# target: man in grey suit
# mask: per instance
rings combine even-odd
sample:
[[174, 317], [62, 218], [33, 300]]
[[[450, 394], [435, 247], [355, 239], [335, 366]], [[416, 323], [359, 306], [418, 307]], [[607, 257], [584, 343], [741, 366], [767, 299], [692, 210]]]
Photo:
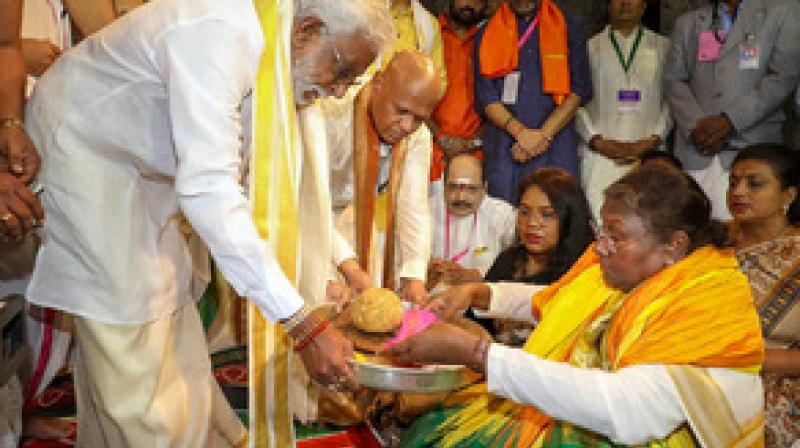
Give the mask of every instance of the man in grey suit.
[[664, 73], [665, 94], [672, 109], [677, 127], [675, 153], [686, 169], [700, 184], [712, 200], [714, 218], [729, 218], [725, 200], [730, 164], [739, 149], [753, 143], [781, 141], [781, 126], [785, 119], [782, 106], [797, 84], [800, 73], [800, 3], [796, 0], [716, 0], [710, 4], [681, 16], [676, 23]]

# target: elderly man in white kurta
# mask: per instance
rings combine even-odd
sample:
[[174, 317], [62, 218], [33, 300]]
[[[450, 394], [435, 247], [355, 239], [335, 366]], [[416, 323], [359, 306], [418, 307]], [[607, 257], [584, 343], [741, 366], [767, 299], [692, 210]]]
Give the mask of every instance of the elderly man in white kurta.
[[428, 281], [431, 286], [441, 283], [451, 285], [468, 282], [481, 281], [500, 253], [514, 243], [516, 222], [516, 214], [513, 207], [506, 202], [486, 195], [486, 184], [482, 174], [482, 161], [472, 153], [458, 155], [449, 160], [445, 169], [444, 184], [444, 191], [433, 195], [430, 200], [432, 219], [432, 247]]
[[[252, 300], [269, 322], [282, 322], [312, 375], [325, 384], [353, 386], [347, 360], [352, 347], [337, 331], [318, 326], [317, 320], [305, 313], [304, 298], [293, 285], [299, 275], [285, 265], [302, 249], [304, 233], [274, 225], [262, 212], [281, 197], [281, 213], [296, 219], [297, 213], [284, 210], [308, 190], [307, 165], [318, 149], [308, 151], [306, 124], [313, 123], [311, 103], [321, 95], [342, 95], [351, 81], [371, 63], [392, 32], [385, 5], [379, 0], [306, 0], [270, 2], [194, 0], [166, 0], [147, 4], [92, 36], [60, 58], [40, 80], [29, 103], [26, 123], [44, 162], [39, 179], [47, 215], [43, 243], [27, 294], [31, 302], [73, 314], [80, 357], [75, 375], [78, 412], [78, 446], [97, 447], [193, 447], [243, 445], [247, 433], [222, 396], [211, 372], [192, 287], [193, 261], [179, 228], [182, 213], [208, 248], [226, 278], [241, 295]], [[253, 120], [252, 208], [240, 183], [242, 136]], [[257, 400], [270, 402], [275, 415], [287, 403], [272, 394]], [[275, 161], [285, 161], [282, 170], [261, 170]], [[271, 416], [251, 415], [256, 429]], [[304, 196], [304, 208], [313, 207], [319, 198]], [[280, 439], [291, 443], [291, 433]]]
[[[326, 115], [329, 145], [333, 160], [348, 160], [349, 167], [334, 172], [331, 180], [334, 206], [346, 205], [336, 220], [338, 235], [334, 235], [333, 260], [350, 284], [358, 290], [370, 285], [400, 289], [405, 300], [416, 301], [426, 297], [424, 283], [430, 248], [430, 213], [427, 205], [430, 163], [432, 146], [430, 132], [421, 124], [429, 117], [442, 95], [438, 74], [430, 58], [417, 51], [404, 51], [396, 54], [385, 70], [378, 72], [357, 96], [351, 108], [332, 116]], [[355, 277], [362, 279], [356, 284], [351, 280]], [[346, 174], [337, 178], [336, 173]]]
[[640, 154], [661, 147], [672, 125], [667, 104], [662, 94], [662, 80], [663, 66], [670, 40], [642, 27], [641, 20], [646, 4], [645, 0], [611, 0], [609, 7], [610, 25], [589, 40], [587, 46], [592, 74], [594, 96], [591, 102], [576, 112], [576, 127], [582, 139], [582, 183], [594, 215], [598, 218], [605, 188], [630, 170]]

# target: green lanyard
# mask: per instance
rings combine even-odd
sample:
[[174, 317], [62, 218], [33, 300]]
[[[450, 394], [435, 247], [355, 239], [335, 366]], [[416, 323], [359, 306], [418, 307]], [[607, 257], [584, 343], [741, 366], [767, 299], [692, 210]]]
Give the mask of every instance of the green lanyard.
[[610, 26], [609, 28], [608, 34], [620, 62], [626, 74], [627, 74], [637, 51], [643, 34], [643, 26], [639, 27], [627, 60], [625, 60], [619, 45], [614, 35], [613, 31]]

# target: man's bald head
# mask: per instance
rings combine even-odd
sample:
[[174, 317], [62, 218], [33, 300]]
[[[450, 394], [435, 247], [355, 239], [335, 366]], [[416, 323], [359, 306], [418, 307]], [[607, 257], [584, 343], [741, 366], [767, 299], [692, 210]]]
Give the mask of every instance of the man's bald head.
[[372, 88], [369, 107], [371, 117], [381, 139], [387, 143], [394, 144], [416, 131], [421, 124], [430, 117], [443, 94], [439, 76], [431, 58], [417, 51], [403, 51], [395, 54], [385, 70], [376, 74], [371, 82]]

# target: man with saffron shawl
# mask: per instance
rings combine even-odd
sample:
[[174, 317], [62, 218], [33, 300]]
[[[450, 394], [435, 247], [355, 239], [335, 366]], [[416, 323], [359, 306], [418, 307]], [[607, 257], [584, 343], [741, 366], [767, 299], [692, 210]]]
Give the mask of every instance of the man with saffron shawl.
[[591, 99], [591, 70], [589, 65], [584, 32], [578, 20], [561, 11], [552, 0], [507, 0], [477, 34], [475, 64], [476, 108], [488, 121], [483, 137], [484, 153], [484, 170], [491, 195], [515, 204], [516, 186], [525, 174], [537, 168], [549, 166], [565, 169], [579, 178], [578, 138], [573, 125], [573, 117], [578, 107]]
[[475, 38], [479, 23], [484, 19], [487, 6], [486, 0], [448, 0], [445, 5], [445, 12], [439, 16], [448, 79], [445, 94], [434, 112], [430, 126], [435, 138], [431, 166], [431, 182], [441, 181], [436, 184], [434, 193], [439, 193], [444, 182], [442, 176], [449, 159], [463, 152], [476, 152], [480, 155], [480, 136], [481, 118], [475, 108], [475, 92], [474, 59]]
[[[239, 294], [251, 300], [250, 374], [252, 447], [290, 447], [293, 439], [287, 387], [292, 344], [314, 378], [326, 385], [354, 387], [347, 360], [352, 353], [351, 343], [317, 317], [308, 315], [305, 301], [320, 301], [328, 264], [307, 254], [329, 246], [330, 222], [324, 145], [318, 146], [322, 120], [311, 103], [320, 96], [343, 95], [349, 83], [371, 63], [394, 32], [382, 0], [164, 0], [142, 6], [82, 42], [58, 60], [39, 81], [28, 105], [26, 125], [45, 162], [37, 180], [45, 187], [41, 199], [48, 214], [42, 246], [27, 294], [31, 302], [73, 314], [80, 356], [75, 374], [78, 415], [77, 445], [91, 447], [169, 447], [244, 446], [248, 435], [226, 401], [212, 375], [191, 281], [196, 267], [179, 227], [182, 214], [208, 248], [222, 273]], [[240, 183], [244, 154], [250, 153], [250, 196], [246, 196]], [[299, 217], [298, 199], [303, 198], [303, 217]]]
[[[645, 166], [626, 175], [607, 189], [597, 241], [560, 280], [533, 297], [529, 311], [540, 322], [523, 349], [512, 349], [472, 337], [443, 322], [390, 349], [389, 353], [401, 362], [428, 362], [464, 364], [486, 373], [488, 383], [456, 394], [447, 404], [454, 407], [443, 414], [431, 414], [417, 422], [401, 446], [474, 447], [608, 447], [622, 445], [714, 448], [763, 446], [763, 402], [759, 375], [764, 353], [758, 318], [746, 278], [739, 270], [732, 249], [721, 247], [725, 239], [721, 225], [711, 220], [711, 203], [681, 172], [669, 167]], [[523, 297], [495, 296], [487, 286], [474, 288], [474, 293], [445, 302], [435, 298], [428, 306], [445, 317], [469, 305], [498, 311]]]
[[333, 260], [351, 284], [349, 271], [368, 272], [371, 284], [400, 290], [407, 301], [419, 301], [427, 297], [424, 285], [430, 249], [430, 211], [428, 207], [428, 178], [431, 156], [431, 136], [423, 122], [429, 119], [443, 92], [435, 66], [429, 57], [418, 51], [403, 51], [395, 54], [386, 69], [377, 72], [344, 113], [340, 113], [335, 117], [326, 115], [329, 144], [337, 146], [336, 151], [350, 154], [349, 176], [336, 177], [331, 181], [343, 186], [333, 199], [336, 203], [350, 203], [336, 220], [337, 233], [334, 237]]

